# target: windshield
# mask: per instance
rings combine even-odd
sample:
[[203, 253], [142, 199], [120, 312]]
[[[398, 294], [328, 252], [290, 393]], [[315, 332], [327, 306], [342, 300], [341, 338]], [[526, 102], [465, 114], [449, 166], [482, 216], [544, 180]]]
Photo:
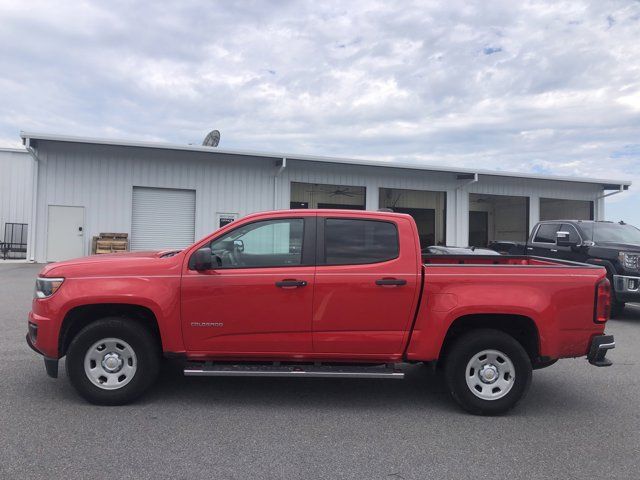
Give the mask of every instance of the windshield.
[[586, 239], [592, 240], [596, 243], [617, 243], [636, 244], [640, 245], [640, 230], [631, 225], [623, 225], [615, 223], [606, 223], [599, 222], [595, 223], [586, 223], [580, 224], [581, 229], [586, 233]]

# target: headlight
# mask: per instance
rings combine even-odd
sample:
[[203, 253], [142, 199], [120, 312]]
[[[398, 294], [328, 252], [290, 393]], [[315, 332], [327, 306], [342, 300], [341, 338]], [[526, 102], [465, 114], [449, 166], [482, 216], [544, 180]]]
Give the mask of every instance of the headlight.
[[59, 289], [63, 282], [65, 278], [46, 278], [40, 277], [36, 279], [35, 292], [35, 297], [40, 299], [49, 297], [55, 293]]
[[640, 253], [620, 252], [619, 257], [620, 261], [624, 267], [624, 268], [632, 270], [638, 270], [639, 264]]

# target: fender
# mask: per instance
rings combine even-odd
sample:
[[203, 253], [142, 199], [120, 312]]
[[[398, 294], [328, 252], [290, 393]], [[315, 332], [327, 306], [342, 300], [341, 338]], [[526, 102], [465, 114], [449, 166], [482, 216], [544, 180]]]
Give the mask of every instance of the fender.
[[111, 278], [107, 281], [101, 277], [67, 278], [64, 285], [51, 300], [44, 305], [41, 314], [50, 318], [57, 317], [60, 327], [70, 311], [78, 307], [100, 304], [113, 304], [132, 305], [144, 307], [151, 311], [155, 317], [160, 334], [163, 350], [173, 352], [184, 352], [184, 347], [179, 318], [179, 307], [180, 277], [154, 276], [124, 276]]

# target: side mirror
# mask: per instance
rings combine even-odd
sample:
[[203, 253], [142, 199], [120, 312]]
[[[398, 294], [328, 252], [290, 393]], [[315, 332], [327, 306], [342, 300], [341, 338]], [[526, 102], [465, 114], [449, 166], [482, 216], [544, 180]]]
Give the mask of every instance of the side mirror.
[[198, 249], [190, 258], [189, 263], [189, 269], [200, 271], [204, 271], [213, 269], [212, 253], [211, 248], [207, 247]]
[[556, 235], [556, 245], [562, 247], [576, 247], [578, 244], [578, 242], [570, 240], [570, 232], [562, 231], [558, 231]]

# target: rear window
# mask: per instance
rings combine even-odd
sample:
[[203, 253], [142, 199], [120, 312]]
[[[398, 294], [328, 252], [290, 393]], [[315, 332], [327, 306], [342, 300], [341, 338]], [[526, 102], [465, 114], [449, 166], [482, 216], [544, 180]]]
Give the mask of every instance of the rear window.
[[325, 219], [325, 264], [334, 265], [377, 263], [397, 258], [399, 254], [399, 245], [397, 228], [394, 223], [379, 221], [347, 219]]
[[556, 243], [556, 234], [559, 229], [560, 224], [541, 224], [534, 238], [534, 242], [539, 243]]

